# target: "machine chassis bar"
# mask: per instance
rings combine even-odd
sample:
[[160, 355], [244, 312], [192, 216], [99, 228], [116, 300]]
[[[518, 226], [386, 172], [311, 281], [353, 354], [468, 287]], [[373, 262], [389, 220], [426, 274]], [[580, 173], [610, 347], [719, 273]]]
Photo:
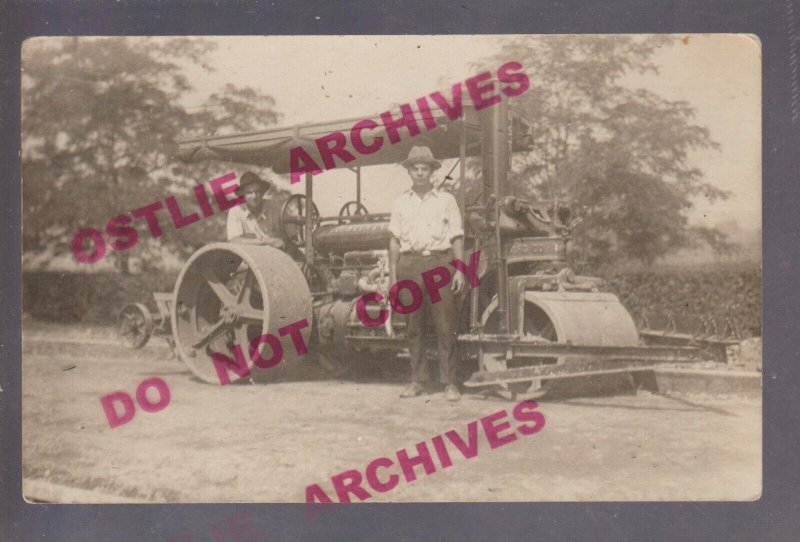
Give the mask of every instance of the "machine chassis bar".
[[[658, 361], [693, 361], [700, 350], [690, 346], [611, 346], [579, 345], [560, 343], [526, 341], [502, 335], [459, 335], [458, 343], [475, 347], [486, 346], [493, 348], [503, 347], [506, 351], [508, 359], [519, 357], [575, 356], [616, 359]], [[346, 339], [349, 346], [367, 346], [381, 348], [396, 348], [406, 340], [401, 336], [389, 337], [374, 335], [348, 335]], [[430, 337], [431, 342], [436, 339]]]
[[656, 365], [643, 365], [639, 362], [634, 362], [630, 360], [620, 360], [605, 359], [601, 360], [593, 360], [579, 361], [562, 364], [550, 364], [516, 368], [499, 371], [480, 371], [473, 373], [470, 379], [463, 384], [466, 387], [475, 387], [522, 382], [529, 382], [535, 379], [556, 379], [607, 374], [626, 373], [633, 371], [646, 371], [654, 369]]
[[699, 350], [690, 346], [618, 346], [576, 345], [572, 344], [522, 340], [501, 335], [463, 335], [458, 338], [460, 343], [476, 343], [482, 346], [502, 347], [507, 351], [506, 358], [556, 356], [573, 356], [625, 360], [668, 361], [692, 361], [696, 356]]
[[[693, 361], [697, 356], [699, 349], [685, 346], [613, 346], [575, 345], [560, 343], [537, 342], [521, 340], [502, 335], [468, 335], [459, 335], [458, 343], [472, 347], [486, 347], [505, 350], [507, 359], [530, 357], [565, 356], [587, 357], [620, 360], [657, 361], [664, 362]], [[399, 336], [393, 337], [358, 335], [348, 335], [347, 340], [348, 345], [359, 347], [397, 348], [404, 345], [404, 339]], [[436, 340], [432, 336], [429, 340]]]

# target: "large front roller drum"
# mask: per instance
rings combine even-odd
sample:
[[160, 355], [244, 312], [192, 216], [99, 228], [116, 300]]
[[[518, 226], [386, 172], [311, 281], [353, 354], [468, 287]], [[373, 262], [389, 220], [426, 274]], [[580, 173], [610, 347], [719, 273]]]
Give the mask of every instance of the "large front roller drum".
[[[221, 243], [215, 243], [202, 248], [192, 255], [180, 272], [175, 288], [175, 303], [172, 310], [172, 327], [178, 354], [197, 377], [209, 383], [221, 383], [217, 368], [212, 360], [212, 352], [234, 359], [233, 346], [240, 346], [254, 380], [265, 381], [281, 369], [282, 365], [264, 369], [254, 366], [251, 360], [250, 344], [257, 336], [270, 334], [279, 338], [283, 351], [283, 364], [298, 363], [298, 356], [290, 333], [280, 336], [279, 329], [304, 319], [309, 325], [300, 331], [307, 345], [310, 337], [312, 321], [312, 299], [305, 278], [298, 264], [282, 251], [268, 246]], [[269, 343], [261, 341], [261, 359], [271, 358], [273, 351]], [[234, 370], [227, 370], [231, 382], [241, 378]]]

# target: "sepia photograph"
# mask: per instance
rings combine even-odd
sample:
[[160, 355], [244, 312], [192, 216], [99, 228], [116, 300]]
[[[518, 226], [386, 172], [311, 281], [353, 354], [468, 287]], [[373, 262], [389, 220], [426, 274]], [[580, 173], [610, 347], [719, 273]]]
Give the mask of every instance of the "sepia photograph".
[[[22, 290], [22, 490], [31, 503], [244, 503], [714, 501], [758, 501], [762, 492], [762, 117], [761, 42], [750, 34], [567, 34], [559, 35], [471, 35], [67, 37], [29, 37], [21, 50]], [[310, 506], [309, 521], [327, 509]]]

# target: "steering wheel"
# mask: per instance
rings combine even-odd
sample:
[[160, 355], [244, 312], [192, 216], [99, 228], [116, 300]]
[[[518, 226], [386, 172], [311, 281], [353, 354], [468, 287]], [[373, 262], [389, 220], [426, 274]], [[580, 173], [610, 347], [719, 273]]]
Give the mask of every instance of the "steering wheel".
[[354, 216], [366, 215], [368, 212], [367, 208], [364, 205], [357, 201], [353, 200], [345, 203], [338, 214], [339, 218], [339, 224], [342, 224], [346, 218]]
[[[306, 232], [306, 214], [308, 210], [305, 194], [294, 194], [287, 199], [283, 206], [281, 213], [281, 231], [285, 239], [295, 246], [300, 247], [305, 244], [306, 236], [311, 232]], [[315, 228], [319, 221], [319, 213], [316, 206], [312, 201], [311, 206], [311, 217]]]

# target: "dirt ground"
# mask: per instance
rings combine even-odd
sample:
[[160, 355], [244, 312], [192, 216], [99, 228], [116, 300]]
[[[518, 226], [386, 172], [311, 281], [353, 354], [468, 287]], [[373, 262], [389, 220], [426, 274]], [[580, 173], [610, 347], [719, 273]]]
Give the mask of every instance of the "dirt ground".
[[[300, 371], [302, 380], [256, 385], [214, 386], [197, 381], [179, 360], [169, 359], [163, 340], [154, 338], [142, 351], [132, 351], [115, 345], [109, 329], [26, 324], [23, 340], [23, 474], [26, 484], [54, 484], [149, 502], [304, 502], [306, 485], [318, 483], [332, 495], [330, 477], [350, 468], [362, 470], [373, 459], [405, 448], [412, 452], [416, 443], [453, 429], [465, 434], [467, 423], [497, 411], [512, 408], [515, 403], [468, 394], [458, 403], [446, 403], [440, 393], [399, 401], [405, 367], [384, 371], [373, 366], [372, 374], [355, 380], [329, 380], [311, 377], [317, 370]], [[751, 500], [759, 497], [761, 489], [761, 399], [739, 397], [664, 396], [641, 392], [627, 395], [539, 401], [547, 426], [540, 432], [491, 451], [482, 435], [478, 456], [470, 460], [454, 458], [454, 465], [372, 497], [372, 501], [411, 502], [456, 501], [721, 500]], [[155, 376], [165, 379], [171, 392], [171, 402], [161, 413], [138, 411], [132, 422], [111, 430], [101, 406], [100, 396], [122, 389], [133, 395], [140, 381]]]

